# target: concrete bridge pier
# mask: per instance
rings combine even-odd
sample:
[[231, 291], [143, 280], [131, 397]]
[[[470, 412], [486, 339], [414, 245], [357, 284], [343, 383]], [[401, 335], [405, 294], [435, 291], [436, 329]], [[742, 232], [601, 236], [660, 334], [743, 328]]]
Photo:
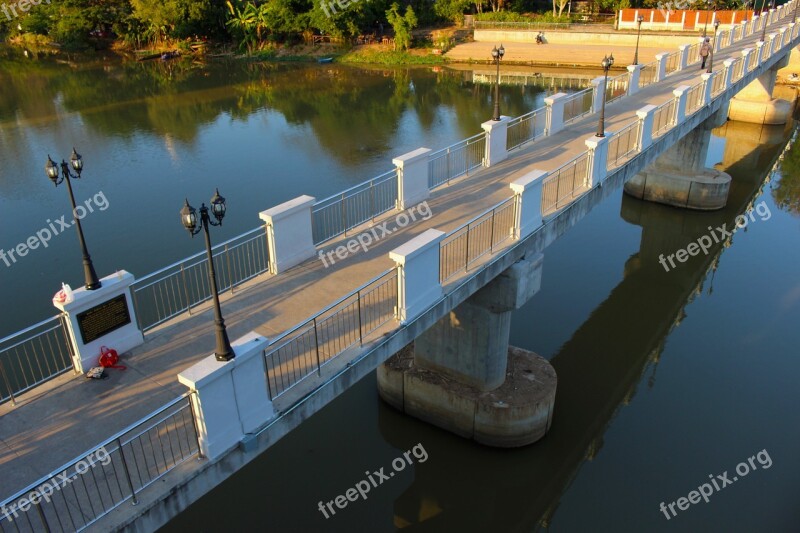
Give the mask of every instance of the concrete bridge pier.
[[784, 58], [749, 84], [731, 99], [728, 111], [728, 116], [730, 120], [766, 125], [784, 124], [790, 119], [792, 111], [792, 103], [786, 100], [773, 98], [773, 91], [775, 86], [777, 71], [788, 64], [788, 54]]
[[550, 363], [533, 352], [509, 346], [511, 313], [530, 299], [540, 289], [543, 255], [519, 261], [437, 322], [414, 342], [390, 358], [377, 369], [379, 394], [386, 402], [405, 413], [486, 445], [501, 447], [515, 447], [530, 444], [544, 436], [551, 425], [557, 380], [555, 372]]
[[725, 172], [705, 166], [710, 141], [711, 129], [725, 123], [725, 114], [716, 113], [678, 141], [666, 151], [649, 167], [625, 183], [624, 190], [627, 194], [640, 199], [689, 209], [704, 210], [720, 209], [726, 205], [732, 177]]

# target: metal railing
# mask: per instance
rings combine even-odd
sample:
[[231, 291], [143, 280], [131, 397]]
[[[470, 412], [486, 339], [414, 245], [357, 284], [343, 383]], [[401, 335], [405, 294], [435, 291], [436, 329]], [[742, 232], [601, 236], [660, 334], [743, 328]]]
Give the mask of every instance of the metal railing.
[[658, 68], [658, 62], [652, 62], [642, 66], [639, 73], [639, 87], [641, 88], [654, 83], [656, 76]]
[[517, 117], [509, 121], [507, 127], [507, 138], [506, 149], [510, 151], [519, 147], [544, 135], [546, 123], [547, 109], [543, 107]]
[[628, 72], [608, 79], [606, 85], [604, 97], [607, 104], [612, 102], [626, 95], [628, 90], [629, 76]]
[[398, 304], [398, 277], [397, 268], [392, 268], [349, 294], [302, 323], [294, 327], [273, 341], [264, 352], [265, 363], [267, 371], [266, 379], [270, 398], [275, 399], [310, 376], [321, 375], [324, 366], [347, 349], [359, 343], [386, 323], [395, 319], [395, 311]]
[[383, 174], [315, 203], [312, 208], [312, 231], [314, 244], [318, 245], [343, 234], [349, 230], [375, 218], [379, 215], [397, 207], [398, 193], [398, 177], [396, 168]]
[[571, 201], [585, 190], [588, 184], [589, 168], [588, 164], [589, 160], [587, 151], [563, 165], [548, 175], [542, 183], [542, 196], [541, 211], [543, 215], [566, 205], [565, 201]]
[[[144, 332], [186, 311], [191, 312], [192, 308], [212, 298], [208, 277], [206, 252], [201, 252], [138, 279], [132, 286], [134, 303], [139, 327]], [[265, 226], [261, 226], [213, 247], [212, 252], [219, 291], [223, 292], [229, 289], [233, 292], [235, 287], [269, 270], [269, 255], [265, 232]]]
[[565, 125], [591, 112], [593, 103], [593, 88], [589, 88], [572, 94], [565, 98], [564, 105], [564, 113], [563, 122]]
[[676, 103], [675, 99], [672, 99], [658, 107], [654, 113], [652, 137], [655, 138], [675, 124], [676, 114]]
[[752, 71], [755, 67], [757, 62], [758, 51], [754, 49], [747, 57], [748, 61], [747, 62], [747, 72], [748, 72]]
[[[182, 463], [199, 455], [198, 436], [192, 411], [190, 393], [186, 393], [73, 460], [0, 503], [0, 532], [69, 532], [82, 531], [128, 500], [138, 504], [137, 494]], [[42, 496], [30, 503], [29, 496], [35, 490]]]
[[8, 336], [0, 340], [0, 403], [10, 400], [13, 404], [17, 403], [14, 397], [72, 369], [72, 349], [67, 326], [64, 315], [57, 315], [51, 318]]
[[769, 58], [770, 54], [770, 50], [773, 45], [771, 40], [767, 40], [769, 41], [765, 41], [765, 45], [763, 47], [762, 45], [761, 56], [761, 62], [765, 61]]
[[691, 65], [701, 60], [699, 54], [701, 43], [696, 43], [689, 46], [687, 56], [687, 65]]
[[743, 75], [744, 62], [743, 58], [736, 58], [736, 59], [731, 66], [732, 70], [733, 68], [731, 79], [732, 82], [735, 82], [741, 79]]
[[484, 255], [493, 253], [496, 247], [512, 237], [515, 223], [516, 196], [512, 196], [448, 234], [440, 243], [439, 256], [439, 277], [440, 283], [444, 283], [460, 272], [467, 272], [472, 264]]
[[628, 159], [630, 155], [639, 151], [639, 145], [641, 121], [637, 120], [614, 134], [608, 142], [607, 169], [616, 168], [622, 162]]
[[711, 95], [715, 96], [721, 93], [724, 88], [725, 72], [716, 71], [713, 74], [711, 90]]
[[686, 115], [693, 113], [703, 106], [704, 90], [704, 84], [702, 82], [689, 88], [686, 95]]
[[433, 153], [429, 157], [429, 180], [428, 185], [431, 190], [463, 175], [467, 175], [476, 168], [485, 166], [486, 133], [483, 132]]
[[664, 57], [665, 65], [665, 74], [668, 75], [678, 70], [679, 64], [679, 60], [680, 52], [674, 52]]
[[567, 30], [575, 27], [584, 31], [589, 28], [596, 27], [608, 30], [612, 29], [616, 16], [612, 14], [606, 15], [600, 14], [596, 14], [591, 17], [596, 20], [574, 21], [566, 23], [536, 22], [517, 22], [495, 21], [489, 21], [473, 20], [473, 28], [481, 30], [491, 29], [510, 30], [525, 30], [529, 31], [542, 30]]

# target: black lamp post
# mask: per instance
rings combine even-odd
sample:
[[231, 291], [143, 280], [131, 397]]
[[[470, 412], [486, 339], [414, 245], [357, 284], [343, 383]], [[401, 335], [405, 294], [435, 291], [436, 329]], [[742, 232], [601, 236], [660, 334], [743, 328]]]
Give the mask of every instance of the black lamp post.
[[712, 42], [712, 45], [709, 52], [709, 60], [708, 67], [706, 73], [712, 73], [713, 69], [714, 48], [718, 42], [716, 42], [717, 36], [717, 31], [720, 23], [719, 20], [715, 20], [713, 25], [714, 27], [714, 38]]
[[704, 39], [707, 35], [707, 29], [709, 10], [711, 2], [711, 0], [705, 0], [706, 8], [705, 20], [703, 34]]
[[230, 344], [221, 310], [218, 293], [209, 232], [209, 224], [213, 226], [221, 226], [226, 210], [225, 199], [219, 195], [218, 189], [210, 201], [211, 213], [218, 222], [214, 222], [209, 215], [209, 208], [203, 203], [199, 209], [200, 217], [198, 221], [196, 209], [189, 205], [188, 198], [180, 212], [181, 222], [192, 237], [204, 229], [208, 266], [208, 274], [212, 294], [215, 320], [216, 345], [215, 356], [217, 361], [228, 361], [234, 358], [235, 354]]
[[644, 18], [641, 14], [637, 18], [637, 38], [634, 58], [633, 61], [633, 65], [638, 65], [638, 51], [640, 35], [641, 27]]
[[607, 83], [608, 79], [608, 71], [614, 62], [613, 53], [609, 56], [605, 56], [601, 62], [601, 66], [604, 71], [604, 90], [599, 118], [598, 129], [596, 136], [599, 137], [604, 137], [604, 113], [606, 97], [607, 95], [605, 94], [608, 89]]
[[48, 178], [57, 186], [62, 182], [66, 182], [72, 208], [72, 211], [77, 231], [82, 253], [85, 282], [85, 288], [88, 290], [94, 290], [101, 287], [101, 283], [98, 278], [94, 269], [85, 241], [80, 220], [76, 212], [76, 205], [73, 192], [71, 185], [71, 179], [79, 179], [82, 171], [82, 158], [73, 147], [70, 162], [76, 174], [70, 173], [70, 165], [62, 159], [61, 166], [61, 176], [59, 176], [59, 170], [56, 164], [49, 156], [45, 168]]
[[[764, 7], [765, 3], [766, 5], [766, 0], [763, 0], [762, 5], [762, 34], [759, 42], [765, 42], [766, 29], [769, 15], [769, 10], [766, 11], [766, 18], [765, 20]], [[771, 1], [770, 8], [774, 7], [774, 0]]]
[[493, 120], [500, 121], [499, 89], [500, 77], [500, 62], [504, 55], [505, 51], [501, 43], [500, 48], [494, 47], [491, 52], [492, 57], [497, 66], [497, 73], [495, 90], [494, 101], [494, 113]]

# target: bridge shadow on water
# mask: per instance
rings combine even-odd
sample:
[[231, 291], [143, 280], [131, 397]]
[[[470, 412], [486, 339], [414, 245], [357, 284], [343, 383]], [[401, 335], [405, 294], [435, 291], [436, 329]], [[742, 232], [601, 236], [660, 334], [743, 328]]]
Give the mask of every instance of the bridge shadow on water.
[[500, 450], [482, 447], [430, 427], [420, 430], [415, 421], [382, 404], [379, 408], [379, 427], [386, 441], [399, 449], [409, 449], [421, 440], [430, 456], [448, 458], [415, 465], [413, 483], [394, 501], [394, 525], [413, 531], [527, 531], [548, 526], [562, 498], [585, 461], [593, 459], [603, 446], [603, 437], [618, 408], [629, 403], [639, 386], [653, 387], [657, 381], [657, 369], [664, 344], [673, 328], [685, 317], [684, 308], [704, 291], [713, 292], [713, 277], [730, 238], [713, 243], [706, 254], [699, 253], [667, 272], [659, 261], [660, 255], [674, 253], [720, 226], [734, 227], [736, 217], [750, 209], [769, 179], [769, 172], [791, 133], [789, 126], [761, 126], [729, 122], [714, 132], [727, 138], [723, 161], [718, 165], [734, 177], [727, 206], [716, 212], [692, 212], [638, 200], [623, 194], [620, 216], [627, 222], [642, 227], [639, 250], [626, 260], [623, 279], [551, 358], [559, 379], [553, 423], [549, 434], [541, 442], [517, 450]]

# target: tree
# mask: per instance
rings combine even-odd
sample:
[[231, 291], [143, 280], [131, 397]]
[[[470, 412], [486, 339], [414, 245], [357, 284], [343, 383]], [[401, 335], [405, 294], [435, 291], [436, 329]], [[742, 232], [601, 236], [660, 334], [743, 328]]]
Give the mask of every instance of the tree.
[[434, 13], [438, 16], [442, 18], [458, 24], [462, 23], [464, 18], [464, 11], [472, 4], [472, 0], [435, 0], [433, 5]]
[[394, 30], [395, 51], [399, 48], [402, 52], [410, 48], [412, 37], [411, 31], [416, 27], [418, 22], [415, 14], [411, 6], [407, 6], [405, 13], [402, 17], [399, 12], [399, 6], [395, 1], [386, 13], [387, 20]]
[[[569, 5], [570, 0], [552, 0], [553, 10], [553, 17], [561, 17], [565, 8]], [[558, 11], [555, 10], [558, 8]]]

